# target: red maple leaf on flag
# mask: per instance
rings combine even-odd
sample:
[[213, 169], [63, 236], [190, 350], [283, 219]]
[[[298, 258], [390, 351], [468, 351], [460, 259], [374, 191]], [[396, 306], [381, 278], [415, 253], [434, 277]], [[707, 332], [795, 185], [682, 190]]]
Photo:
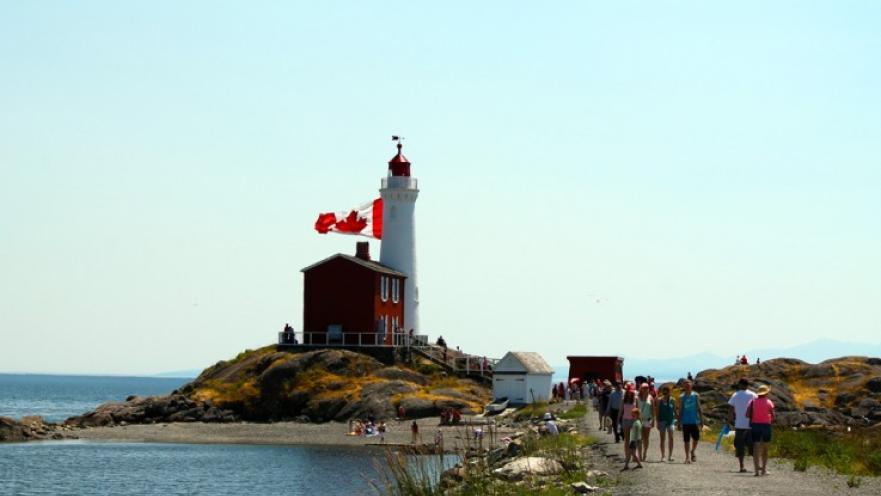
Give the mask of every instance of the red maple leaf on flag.
[[357, 211], [353, 210], [349, 214], [345, 219], [338, 221], [335, 225], [336, 229], [341, 232], [360, 233], [367, 225], [367, 220], [359, 217]]

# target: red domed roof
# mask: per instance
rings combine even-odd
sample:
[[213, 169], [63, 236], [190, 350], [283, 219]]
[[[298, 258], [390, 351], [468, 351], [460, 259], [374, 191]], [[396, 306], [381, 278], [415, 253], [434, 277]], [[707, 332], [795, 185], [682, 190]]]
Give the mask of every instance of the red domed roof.
[[408, 160], [402, 153], [402, 144], [398, 142], [397, 147], [398, 151], [397, 155], [388, 162], [390, 171], [393, 176], [410, 176], [410, 167], [411, 163]]

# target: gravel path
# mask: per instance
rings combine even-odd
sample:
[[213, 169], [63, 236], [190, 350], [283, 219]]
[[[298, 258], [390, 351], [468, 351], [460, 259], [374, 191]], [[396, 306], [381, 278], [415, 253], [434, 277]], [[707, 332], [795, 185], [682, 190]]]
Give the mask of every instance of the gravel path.
[[[629, 495], [655, 495], [686, 494], [720, 496], [741, 496], [760, 495], [764, 496], [841, 495], [881, 495], [881, 478], [863, 477], [859, 488], [848, 488], [847, 477], [831, 474], [813, 467], [806, 472], [796, 472], [788, 462], [771, 459], [768, 465], [769, 476], [755, 477], [752, 471], [745, 474], [738, 473], [738, 463], [733, 453], [723, 450], [716, 453], [713, 442], [700, 442], [697, 451], [697, 462], [689, 465], [683, 463], [684, 453], [681, 432], [674, 433], [674, 463], [660, 461], [658, 430], [652, 430], [648, 459], [644, 464], [644, 469], [616, 474], [622, 483], [614, 489], [614, 494]], [[590, 435], [599, 438], [601, 443], [606, 443], [608, 462], [614, 462], [606, 465], [610, 473], [623, 467], [623, 443], [615, 444], [613, 435], [598, 431], [597, 414], [590, 409], [587, 420]], [[747, 468], [752, 468], [752, 458], [745, 459]]]

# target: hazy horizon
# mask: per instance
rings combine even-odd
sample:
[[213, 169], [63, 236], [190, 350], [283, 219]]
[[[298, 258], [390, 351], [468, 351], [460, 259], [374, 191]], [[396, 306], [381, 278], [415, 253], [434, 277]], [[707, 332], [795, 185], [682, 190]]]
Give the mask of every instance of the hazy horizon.
[[789, 347], [822, 338], [877, 344], [881, 330], [881, 126], [880, 3], [808, 4], [801, 2], [566, 4], [519, 7], [505, 3], [383, 4], [218, 4], [207, 2], [132, 4], [88, 0], [74, 3], [9, 2], [0, 7], [0, 299], [0, 370], [143, 374], [200, 367], [273, 342], [286, 321], [302, 329], [302, 268], [337, 252], [353, 253], [357, 237], [317, 234], [312, 227], [318, 213], [345, 209], [374, 198], [394, 148], [389, 136], [400, 133], [421, 191], [416, 210], [422, 329], [477, 355], [500, 356], [509, 350], [539, 351], [551, 365], [565, 362], [565, 354], [613, 354], [667, 358], [707, 352]]

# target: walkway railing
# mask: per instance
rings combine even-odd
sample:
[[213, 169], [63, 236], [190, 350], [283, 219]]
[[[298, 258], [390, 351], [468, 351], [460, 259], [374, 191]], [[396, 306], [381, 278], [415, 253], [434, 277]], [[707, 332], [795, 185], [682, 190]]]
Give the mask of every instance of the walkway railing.
[[399, 333], [353, 332], [278, 332], [278, 345], [318, 346], [324, 347], [333, 346], [382, 347], [405, 347], [410, 346], [419, 347], [428, 345], [428, 335], [412, 335]]

